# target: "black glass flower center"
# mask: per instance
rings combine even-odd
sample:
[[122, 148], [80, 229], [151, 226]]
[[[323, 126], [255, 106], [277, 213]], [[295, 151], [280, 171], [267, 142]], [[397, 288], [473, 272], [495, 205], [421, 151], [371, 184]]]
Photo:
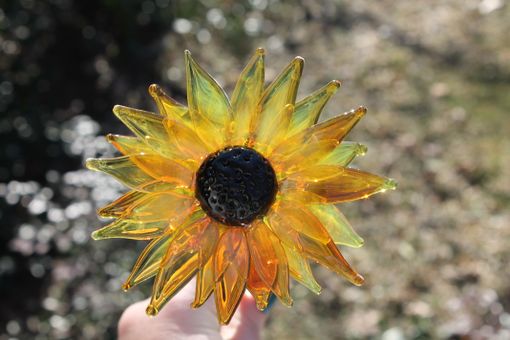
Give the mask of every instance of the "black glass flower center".
[[271, 165], [262, 155], [250, 148], [238, 146], [226, 148], [208, 156], [198, 170], [196, 180], [196, 196], [200, 203], [202, 208], [208, 215], [224, 224], [234, 226], [247, 226], [256, 218], [266, 213], [273, 202], [277, 191], [277, 182], [275, 173]]

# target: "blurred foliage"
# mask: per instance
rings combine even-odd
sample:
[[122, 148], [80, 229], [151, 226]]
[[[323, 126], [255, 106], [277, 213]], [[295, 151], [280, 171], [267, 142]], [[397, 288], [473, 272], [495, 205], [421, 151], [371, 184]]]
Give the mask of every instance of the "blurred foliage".
[[502, 0], [398, 1], [289, 1], [267, 0], [234, 1], [106, 0], [101, 1], [53, 0], [0, 0], [0, 224], [0, 339], [25, 338], [114, 338], [117, 319], [126, 306], [149, 295], [149, 283], [125, 295], [119, 288], [143, 245], [127, 241], [92, 242], [88, 234], [100, 225], [94, 210], [117, 196], [124, 189], [112, 180], [81, 168], [85, 157], [113, 155], [102, 134], [127, 132], [110, 112], [114, 103], [153, 109], [145, 88], [153, 81], [162, 85], [177, 99], [185, 103], [183, 49], [191, 49], [198, 60], [225, 86], [231, 89], [247, 56], [259, 45], [267, 48], [267, 76], [268, 81], [296, 54], [307, 60], [300, 94], [308, 93], [334, 77], [343, 81], [343, 88], [326, 110], [332, 115], [365, 104], [370, 112], [350, 138], [369, 144], [369, 155], [357, 163], [360, 167], [399, 179], [399, 191], [375, 199], [340, 206], [366, 241], [364, 249], [345, 249], [346, 254], [367, 279], [365, 287], [352, 287], [331, 273], [317, 267], [316, 273], [325, 290], [319, 298], [300, 287], [294, 287], [295, 308], [288, 310], [278, 306], [273, 310], [265, 333], [267, 338], [295, 339], [338, 338], [426, 339], [431, 338], [510, 338], [509, 203], [510, 96], [510, 6]]

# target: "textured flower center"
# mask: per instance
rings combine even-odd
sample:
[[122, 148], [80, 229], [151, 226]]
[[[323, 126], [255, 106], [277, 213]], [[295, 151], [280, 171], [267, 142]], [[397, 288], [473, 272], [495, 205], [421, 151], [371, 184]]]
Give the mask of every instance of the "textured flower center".
[[197, 173], [196, 182], [196, 196], [204, 210], [208, 215], [226, 225], [239, 226], [247, 226], [256, 218], [266, 213], [273, 202], [277, 191], [277, 182], [275, 173], [271, 165], [262, 155], [250, 148], [238, 146], [226, 148], [208, 156], [202, 164]]

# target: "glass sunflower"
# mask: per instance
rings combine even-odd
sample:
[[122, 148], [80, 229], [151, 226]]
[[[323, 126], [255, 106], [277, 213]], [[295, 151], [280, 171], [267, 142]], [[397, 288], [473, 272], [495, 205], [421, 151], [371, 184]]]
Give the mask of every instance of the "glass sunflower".
[[264, 87], [264, 49], [258, 49], [242, 72], [230, 100], [217, 82], [193, 60], [189, 51], [185, 52], [188, 108], [171, 99], [158, 85], [151, 85], [148, 90], [160, 110], [158, 114], [117, 105], [112, 111], [136, 136], [107, 135], [107, 139], [123, 156], [112, 158], [87, 160], [87, 168], [109, 174], [132, 190], [98, 211], [100, 216], [115, 219], [112, 223], [92, 233], [94, 239], [121, 238], [150, 241], [139, 257], [123, 286], [125, 290], [155, 276], [152, 295], [147, 314], [154, 315], [196, 274], [196, 296], [192, 307], [199, 307], [214, 293], [219, 322], [225, 325], [229, 322], [247, 288], [254, 297], [258, 308], [264, 310], [272, 293], [285, 305], [290, 306], [289, 276], [318, 294], [321, 288], [312, 275], [309, 264], [310, 259], [342, 275], [355, 285], [363, 284], [364, 278], [350, 267], [336, 245], [359, 247], [364, 243], [334, 204], [366, 198], [373, 194], [395, 188], [395, 181], [347, 167], [354, 157], [365, 153], [366, 146], [342, 140], [367, 111], [361, 107], [321, 123], [316, 122], [325, 105], [341, 84], [335, 80], [296, 103], [296, 94], [305, 60], [297, 56], [268, 86]]

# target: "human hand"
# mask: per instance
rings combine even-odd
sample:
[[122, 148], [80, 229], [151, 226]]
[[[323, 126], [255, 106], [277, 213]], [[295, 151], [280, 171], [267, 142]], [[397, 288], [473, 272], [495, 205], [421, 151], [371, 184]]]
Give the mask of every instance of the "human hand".
[[138, 302], [128, 307], [121, 316], [118, 326], [118, 340], [134, 340], [145, 339], [149, 340], [172, 339], [207, 340], [232, 339], [255, 340], [260, 339], [260, 333], [266, 318], [265, 314], [257, 310], [253, 297], [246, 292], [229, 325], [220, 326], [217, 319], [214, 301], [214, 297], [209, 298], [205, 304], [197, 309], [189, 307], [194, 298], [195, 288], [195, 281], [191, 280], [155, 317], [148, 317], [144, 312], [150, 300]]

